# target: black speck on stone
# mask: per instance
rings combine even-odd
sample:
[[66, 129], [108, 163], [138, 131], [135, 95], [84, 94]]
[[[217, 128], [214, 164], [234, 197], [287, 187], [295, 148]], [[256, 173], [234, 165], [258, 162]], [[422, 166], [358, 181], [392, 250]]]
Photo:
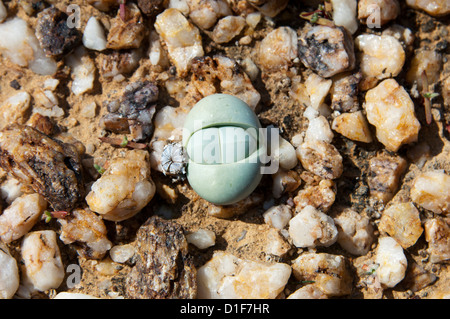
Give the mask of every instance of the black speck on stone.
[[10, 82], [10, 86], [16, 90], [18, 90], [22, 87], [21, 86], [17, 80], [13, 80]]
[[423, 24], [421, 28], [423, 32], [430, 32], [434, 30], [435, 29], [435, 25], [434, 21], [430, 19], [431, 20], [429, 20], [425, 23]]
[[445, 52], [448, 47], [448, 41], [446, 40], [445, 40], [438, 42], [436, 45], [436, 50], [440, 52]]
[[38, 18], [36, 30], [36, 35], [43, 50], [48, 57], [60, 58], [69, 53], [80, 43], [82, 37], [81, 32], [74, 27], [70, 27], [67, 23], [68, 17], [66, 13], [59, 10], [54, 7], [51, 7], [44, 10], [38, 14]]

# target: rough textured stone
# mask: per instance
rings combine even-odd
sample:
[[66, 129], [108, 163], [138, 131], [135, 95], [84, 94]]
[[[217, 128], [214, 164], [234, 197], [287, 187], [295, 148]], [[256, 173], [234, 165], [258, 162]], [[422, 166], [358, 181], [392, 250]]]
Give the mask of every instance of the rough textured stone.
[[136, 243], [136, 264], [127, 279], [126, 294], [127, 298], [134, 299], [191, 299], [196, 297], [197, 290], [196, 277], [196, 271], [191, 258], [188, 253], [188, 245], [181, 226], [172, 221], [168, 221], [156, 216], [149, 218], [139, 230], [137, 234]]
[[389, 207], [384, 211], [378, 227], [380, 231], [386, 232], [398, 242], [405, 249], [414, 245], [423, 232], [419, 212], [412, 203], [401, 203], [399, 204], [395, 204]]
[[304, 281], [314, 281], [315, 286], [328, 296], [341, 296], [349, 294], [351, 292], [352, 286], [351, 274], [346, 264], [346, 260], [343, 256], [324, 253], [304, 253], [294, 260], [292, 266], [294, 275], [297, 280]]
[[82, 33], [75, 28], [70, 28], [67, 23], [68, 19], [68, 15], [54, 7], [46, 9], [38, 14], [38, 23], [36, 29], [36, 37], [38, 38], [40, 45], [43, 49], [46, 55], [50, 57], [61, 57], [71, 52], [82, 40]]
[[397, 157], [382, 153], [369, 160], [369, 171], [368, 182], [370, 190], [370, 195], [386, 203], [391, 200], [397, 191], [400, 183], [400, 179], [407, 166], [407, 162], [401, 157]]

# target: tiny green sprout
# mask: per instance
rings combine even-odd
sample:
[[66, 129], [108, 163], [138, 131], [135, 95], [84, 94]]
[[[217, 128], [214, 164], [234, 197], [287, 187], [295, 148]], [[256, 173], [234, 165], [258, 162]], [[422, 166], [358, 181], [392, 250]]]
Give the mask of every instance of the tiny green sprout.
[[94, 166], [94, 167], [100, 175], [104, 174], [105, 170], [105, 169], [97, 164], [92, 165]]
[[45, 223], [49, 223], [51, 221], [52, 217], [51, 211], [50, 213], [48, 210], [46, 210], [44, 211], [45, 219]]
[[313, 24], [317, 23], [318, 19], [319, 21], [319, 16], [317, 12], [315, 12], [312, 16], [310, 22]]
[[426, 92], [422, 94], [424, 98], [430, 99], [430, 100], [440, 95], [438, 94], [440, 93], [430, 92]]
[[308, 284], [315, 283], [315, 281], [313, 280], [304, 280], [306, 281], [301, 281], [301, 284]]
[[127, 146], [129, 142], [127, 137], [128, 136], [124, 135], [123, 139], [120, 145], [121, 147], [125, 147]]

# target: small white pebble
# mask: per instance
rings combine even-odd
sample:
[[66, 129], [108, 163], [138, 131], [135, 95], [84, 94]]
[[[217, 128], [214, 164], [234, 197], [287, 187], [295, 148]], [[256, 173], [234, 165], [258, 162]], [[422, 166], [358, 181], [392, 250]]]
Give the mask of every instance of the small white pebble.
[[246, 16], [246, 20], [247, 24], [252, 28], [255, 29], [261, 20], [262, 14], [258, 12], [252, 12], [254, 13], [250, 13]]
[[244, 18], [240, 16], [228, 16], [219, 20], [215, 26], [211, 34], [211, 38], [217, 43], [227, 43], [229, 42], [238, 35], [239, 35], [245, 26], [246, 23]]
[[319, 211], [312, 206], [307, 206], [289, 221], [289, 234], [293, 241], [293, 244], [297, 247], [304, 247], [311, 248], [319, 246], [327, 247], [336, 242], [338, 234], [334, 221], [331, 217]]
[[350, 113], [344, 113], [336, 117], [333, 121], [332, 125], [332, 129], [344, 136], [352, 140], [367, 143], [371, 143], [373, 140], [366, 117], [361, 111]]
[[400, 42], [395, 37], [387, 35], [362, 34], [355, 38], [355, 46], [359, 51], [360, 63], [360, 67], [363, 75], [366, 80], [375, 79], [380, 80], [397, 76], [401, 71], [405, 62], [405, 52]]
[[420, 206], [437, 214], [445, 213], [446, 215], [450, 213], [450, 175], [448, 175], [443, 171], [435, 170], [422, 173], [415, 178], [411, 188], [410, 195], [413, 202]]
[[442, 55], [433, 50], [420, 50], [415, 54], [410, 63], [409, 71], [406, 74], [406, 80], [411, 84], [415, 82], [420, 83], [420, 79], [423, 72], [426, 72], [426, 76], [429, 83], [431, 84], [439, 81], [439, 79], [442, 69]]
[[132, 258], [136, 252], [136, 250], [133, 245], [129, 244], [125, 244], [123, 245], [116, 245], [111, 248], [109, 253], [111, 258], [114, 262], [120, 263], [124, 263]]
[[23, 266], [22, 273], [24, 277], [23, 279], [25, 286], [41, 291], [58, 288], [61, 284], [65, 276], [64, 267], [62, 262], [55, 231], [50, 230], [32, 232], [26, 235], [22, 243], [22, 250], [21, 250]]
[[278, 136], [278, 144], [276, 148], [271, 150], [271, 154], [272, 160], [278, 161], [281, 168], [288, 170], [292, 169], [296, 166], [298, 161], [296, 155], [296, 151], [292, 144], [287, 141], [280, 136]]
[[187, 235], [186, 238], [187, 242], [194, 245], [195, 246], [200, 249], [205, 249], [215, 245], [215, 243], [216, 237], [214, 232], [210, 230], [204, 229], [200, 229]]
[[166, 44], [171, 62], [176, 66], [177, 72], [180, 75], [186, 75], [190, 67], [191, 62], [195, 57], [204, 56], [204, 51], [202, 45], [202, 39], [199, 30], [186, 19], [181, 12], [173, 8], [167, 9], [157, 16], [154, 26], [161, 38]]
[[87, 118], [91, 118], [91, 119], [95, 117], [97, 112], [97, 105], [95, 101], [93, 101], [93, 102], [85, 104], [81, 107], [80, 114], [82, 117]]
[[82, 39], [83, 45], [87, 48], [92, 50], [101, 51], [105, 50], [107, 46], [107, 42], [105, 34], [103, 27], [100, 23], [95, 17], [91, 17], [88, 21], [85, 28]]
[[260, 72], [259, 68], [257, 66], [253, 61], [251, 58], [247, 57], [241, 62], [241, 65], [246, 73], [249, 77], [251, 81], [255, 81]]
[[2, 200], [3, 200], [9, 205], [17, 198], [21, 196], [23, 194], [22, 189], [22, 185], [19, 181], [14, 178], [7, 178], [0, 186], [0, 191]]
[[37, 194], [26, 194], [15, 199], [3, 212], [0, 216], [0, 238], [4, 243], [9, 243], [20, 238], [26, 234], [37, 222], [47, 206], [47, 203], [41, 195]]
[[421, 235], [423, 231], [419, 214], [419, 212], [411, 202], [406, 203], [401, 203], [393, 204], [384, 210], [378, 227], [379, 230], [388, 234], [393, 238], [405, 249], [406, 249], [414, 245]]
[[444, 16], [449, 13], [450, 13], [450, 4], [448, 0], [406, 0], [406, 4], [410, 7], [423, 10], [429, 14], [435, 16]]
[[283, 263], [269, 263], [252, 261], [238, 258], [229, 253], [219, 251], [214, 254], [212, 259], [198, 269], [197, 276], [198, 293], [197, 298], [202, 299], [215, 299], [219, 298], [228, 299], [272, 299], [276, 298], [286, 285], [291, 274], [291, 267]]
[[19, 275], [19, 271], [16, 260], [9, 254], [8, 248], [4, 244], [0, 242], [0, 299], [8, 299], [12, 298], [19, 287], [19, 283], [20, 279]]
[[319, 106], [323, 103], [325, 98], [328, 94], [332, 84], [332, 80], [324, 78], [314, 73], [312, 73], [305, 81], [305, 87], [310, 99], [311, 105], [314, 109], [318, 110]]
[[404, 278], [407, 266], [407, 261], [402, 247], [393, 238], [389, 237], [383, 237], [378, 239], [378, 246], [376, 250], [375, 262], [380, 265], [376, 271], [376, 275], [382, 285], [391, 288], [397, 285]]
[[419, 131], [421, 126], [415, 115], [415, 108], [412, 100], [406, 90], [393, 79], [386, 79], [377, 86], [366, 93], [364, 107], [366, 111], [368, 122], [376, 127], [376, 135], [379, 141], [384, 144], [387, 150], [396, 152], [401, 145], [411, 143], [417, 141]]
[[344, 256], [325, 253], [304, 252], [292, 262], [293, 273], [296, 279], [300, 281], [314, 281], [313, 285], [318, 288], [321, 292], [327, 296], [341, 296], [349, 294], [352, 289], [352, 277], [347, 265], [348, 262]]
[[351, 209], [343, 209], [334, 216], [335, 223], [339, 232], [337, 241], [342, 248], [354, 255], [361, 256], [368, 253], [375, 238], [373, 226], [370, 223], [369, 218], [358, 213]]
[[357, 31], [358, 27], [358, 22], [356, 18], [357, 4], [357, 0], [331, 0], [333, 11], [333, 22], [338, 26], [342, 26], [346, 28], [352, 35]]
[[430, 256], [430, 263], [439, 263], [444, 262], [450, 259], [450, 226], [444, 219], [440, 218], [432, 218], [427, 220], [424, 225], [425, 231], [425, 239], [428, 243], [428, 247], [427, 251]]
[[25, 123], [30, 106], [31, 97], [29, 93], [25, 91], [19, 91], [19, 92], [10, 97], [3, 102], [0, 106], [0, 128], [3, 128], [12, 123], [24, 124]]
[[14, 63], [23, 67], [29, 67], [34, 72], [41, 75], [51, 75], [55, 73], [58, 67], [56, 62], [52, 59], [46, 56], [37, 39], [34, 32], [23, 19], [16, 17], [0, 24], [0, 52]]
[[298, 47], [297, 33], [292, 29], [288, 27], [280, 27], [269, 33], [261, 42], [258, 51], [258, 56], [260, 67], [267, 71], [276, 71], [282, 69], [286, 69], [291, 65], [293, 60], [297, 57]]
[[315, 141], [322, 141], [327, 143], [331, 143], [333, 139], [334, 135], [327, 120], [324, 116], [318, 116], [318, 117], [311, 119], [309, 122], [308, 128], [305, 135], [305, 141], [311, 141], [312, 143]]
[[71, 88], [72, 92], [77, 96], [82, 94], [88, 92], [93, 89], [95, 77], [95, 73], [96, 69], [94, 62], [88, 55], [86, 51], [83, 47], [79, 47], [76, 51], [67, 57], [66, 61], [68, 65], [72, 68], [71, 74], [73, 80]]
[[277, 229], [282, 229], [286, 227], [292, 217], [291, 208], [287, 205], [281, 204], [281, 205], [270, 207], [263, 215], [265, 223]]
[[60, 82], [58, 79], [50, 78], [49, 78], [45, 80], [43, 84], [42, 89], [51, 91], [55, 91]]
[[298, 289], [287, 297], [287, 299], [328, 299], [327, 295], [322, 292], [317, 286], [310, 284], [307, 285], [302, 287]]

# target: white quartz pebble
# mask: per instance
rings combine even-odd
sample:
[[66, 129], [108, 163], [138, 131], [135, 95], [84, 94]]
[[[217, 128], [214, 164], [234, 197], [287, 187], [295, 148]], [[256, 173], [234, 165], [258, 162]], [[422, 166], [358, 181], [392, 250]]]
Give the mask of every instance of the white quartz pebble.
[[406, 249], [414, 245], [421, 235], [423, 231], [419, 214], [419, 212], [411, 202], [406, 203], [397, 203], [390, 206], [384, 210], [382, 217], [378, 226], [379, 230], [388, 234], [398, 242], [402, 247]]
[[431, 263], [439, 263], [448, 261], [450, 258], [450, 226], [448, 222], [441, 218], [432, 218], [425, 221], [424, 227], [425, 231], [425, 239], [428, 243], [428, 247], [427, 251], [429, 255]]
[[156, 189], [155, 185], [150, 176], [150, 167], [148, 155], [147, 151], [137, 150], [133, 150], [127, 153], [125, 157], [118, 157], [111, 160], [107, 169], [103, 175], [92, 185], [91, 190], [86, 197], [86, 201], [91, 210], [101, 215], [103, 219], [115, 221], [121, 221], [130, 218], [138, 213], [148, 204], [155, 194]]
[[283, 263], [267, 263], [241, 259], [227, 252], [217, 251], [207, 263], [198, 269], [197, 276], [198, 293], [197, 298], [202, 299], [275, 299], [284, 288], [291, 274], [291, 267]]
[[448, 175], [443, 171], [439, 170], [435, 170], [422, 173], [415, 178], [411, 188], [410, 195], [413, 202], [422, 207], [435, 213], [439, 214], [443, 213], [448, 215], [450, 212], [450, 175]]
[[178, 74], [183, 75], [187, 74], [192, 60], [196, 57], [204, 55], [201, 36], [199, 30], [186, 19], [181, 12], [173, 8], [167, 9], [157, 16], [154, 26], [156, 30], [164, 42], [166, 43], [170, 60], [176, 67]]
[[361, 256], [368, 253], [375, 238], [373, 226], [372, 226], [368, 217], [360, 214], [349, 208], [340, 211], [333, 217], [339, 233], [337, 241], [342, 248], [354, 255]]
[[410, 7], [423, 10], [429, 14], [433, 16], [443, 16], [450, 13], [450, 2], [447, 0], [406, 0], [406, 4]]
[[41, 195], [37, 194], [25, 194], [13, 201], [10, 206], [8, 206], [0, 217], [0, 238], [4, 243], [9, 243], [22, 237], [36, 224], [39, 218], [47, 207], [47, 203]]
[[25, 285], [33, 290], [44, 291], [58, 288], [61, 284], [65, 275], [64, 269], [57, 241], [56, 233], [51, 230], [46, 230], [44, 231], [37, 231], [29, 233], [24, 237], [21, 250], [23, 266], [22, 273], [24, 277], [23, 281]]
[[409, 69], [406, 75], [406, 79], [410, 84], [417, 83], [421, 83], [421, 77], [423, 72], [426, 72], [426, 76], [429, 83], [432, 84], [438, 82], [439, 80], [442, 69], [442, 55], [437, 52], [433, 50], [419, 50], [414, 56], [411, 60]]
[[304, 247], [311, 248], [319, 246], [328, 247], [337, 241], [338, 231], [332, 218], [316, 209], [312, 206], [307, 206], [289, 221], [289, 234], [293, 242], [296, 247]]
[[270, 207], [263, 215], [265, 223], [277, 229], [282, 229], [287, 226], [287, 225], [289, 221], [292, 217], [291, 208], [287, 205], [281, 204], [281, 205]]
[[[340, 255], [335, 255], [327, 253], [321, 253], [308, 252], [303, 253], [292, 262], [293, 273], [296, 279], [300, 281], [311, 281], [321, 292], [327, 296], [341, 296], [349, 294], [352, 289], [352, 285], [351, 274], [348, 268], [346, 258]], [[321, 294], [314, 293], [316, 296]]]
[[357, 9], [357, 0], [331, 0], [333, 11], [332, 17], [335, 25], [345, 27], [352, 35], [356, 32], [358, 28], [358, 22], [356, 18], [357, 14], [356, 15]]
[[95, 17], [91, 17], [88, 21], [85, 28], [83, 35], [82, 41], [84, 46], [89, 49], [100, 51], [105, 50], [107, 46], [107, 42], [105, 34], [103, 27], [100, 23]]
[[271, 150], [271, 154], [272, 160], [276, 160], [279, 164], [281, 168], [288, 170], [292, 169], [296, 166], [298, 161], [295, 148], [286, 140], [280, 136], [278, 138], [278, 144], [276, 148]]
[[19, 282], [20, 280], [19, 275], [19, 271], [16, 260], [9, 254], [8, 248], [4, 244], [0, 242], [0, 299], [9, 299], [13, 297], [19, 286]]
[[360, 63], [360, 67], [364, 78], [369, 81], [370, 79], [379, 80], [397, 76], [402, 69], [405, 62], [405, 52], [400, 42], [395, 37], [388, 35], [361, 34], [355, 38], [355, 46], [359, 51]]
[[291, 65], [293, 60], [297, 57], [298, 47], [297, 35], [295, 31], [288, 27], [280, 27], [271, 32], [262, 40], [258, 49], [258, 56], [260, 67], [267, 71], [274, 71], [282, 69], [286, 69]]
[[1, 199], [9, 205], [17, 198], [24, 194], [23, 193], [22, 189], [23, 185], [16, 179], [11, 177], [8, 177], [0, 186]]
[[122, 245], [116, 245], [111, 248], [109, 252], [111, 259], [115, 262], [120, 263], [124, 263], [131, 259], [134, 255], [136, 252], [136, 250], [134, 246], [130, 244], [126, 244]]
[[316, 141], [321, 141], [327, 143], [331, 143], [333, 139], [334, 135], [327, 120], [324, 116], [321, 115], [317, 117], [310, 120], [307, 130], [305, 134], [305, 141], [310, 141], [312, 144]]
[[305, 81], [305, 87], [310, 99], [311, 105], [314, 109], [318, 110], [320, 105], [323, 103], [325, 98], [328, 94], [333, 82], [331, 79], [326, 79], [312, 72]]
[[415, 115], [415, 108], [412, 100], [404, 88], [398, 84], [396, 80], [392, 79], [386, 79], [375, 87], [366, 93], [364, 108], [366, 110], [368, 122], [376, 127], [376, 135], [379, 141], [384, 144], [387, 150], [396, 152], [402, 145], [417, 141], [419, 131], [421, 126]]
[[240, 16], [228, 16], [219, 20], [214, 28], [211, 34], [211, 38], [217, 43], [228, 43], [234, 38], [241, 33], [246, 24], [245, 19]]
[[375, 261], [379, 266], [376, 271], [376, 275], [383, 286], [391, 288], [397, 285], [405, 276], [407, 265], [407, 261], [403, 249], [397, 241], [391, 237], [383, 237], [378, 239], [378, 246], [376, 250], [376, 254]]
[[68, 56], [66, 62], [72, 69], [71, 75], [73, 80], [71, 88], [72, 92], [76, 95], [80, 95], [84, 93], [88, 92], [93, 89], [95, 77], [96, 68], [94, 62], [88, 55], [86, 51], [83, 47], [79, 47], [74, 53]]
[[361, 111], [350, 113], [344, 113], [334, 118], [332, 125], [332, 129], [344, 136], [352, 140], [367, 143], [371, 143], [373, 140], [366, 117]]
[[46, 56], [42, 48], [41, 48], [33, 30], [28, 26], [27, 22], [17, 17], [0, 24], [0, 52], [14, 63], [22, 67], [29, 67], [34, 72], [41, 75], [49, 75], [54, 74], [57, 70], [57, 63], [52, 59]]
[[25, 91], [20, 91], [13, 95], [4, 101], [0, 106], [0, 128], [3, 128], [12, 123], [23, 124], [25, 123], [29, 112], [30, 107], [31, 97], [29, 93]]
[[205, 249], [215, 245], [216, 236], [214, 232], [210, 230], [204, 229], [200, 229], [198, 230], [187, 235], [186, 234], [186, 238], [187, 242], [192, 244], [198, 248], [201, 249]]

